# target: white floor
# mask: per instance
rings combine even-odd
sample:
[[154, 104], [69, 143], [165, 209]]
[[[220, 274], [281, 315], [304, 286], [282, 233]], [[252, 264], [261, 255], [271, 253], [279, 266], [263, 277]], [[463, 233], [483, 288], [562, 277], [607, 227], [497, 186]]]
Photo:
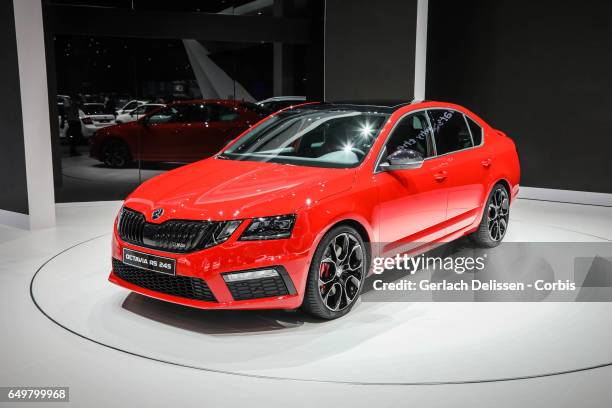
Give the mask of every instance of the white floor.
[[[0, 344], [0, 385], [53, 385], [70, 387], [71, 406], [286, 406], [410, 406], [610, 406], [612, 402], [612, 366], [529, 379], [463, 384], [409, 385], [405, 383], [478, 381], [547, 374], [612, 362], [612, 303], [362, 303], [346, 318], [330, 323], [313, 323], [299, 314], [280, 312], [205, 312], [169, 305], [141, 297], [103, 282], [108, 271], [108, 238], [119, 203], [58, 206], [58, 228], [30, 233], [0, 226]], [[513, 206], [509, 241], [612, 241], [612, 208], [520, 200]], [[49, 320], [35, 306], [29, 294], [31, 278], [40, 269], [31, 290], [41, 309], [65, 328]]]

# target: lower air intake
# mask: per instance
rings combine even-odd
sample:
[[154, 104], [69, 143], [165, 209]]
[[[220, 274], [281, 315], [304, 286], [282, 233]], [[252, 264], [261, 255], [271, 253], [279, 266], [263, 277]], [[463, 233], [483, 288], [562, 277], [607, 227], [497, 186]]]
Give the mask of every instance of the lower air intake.
[[113, 258], [112, 263], [114, 273], [121, 279], [137, 286], [157, 292], [183, 298], [202, 301], [213, 302], [217, 301], [212, 292], [205, 281], [199, 278], [183, 276], [169, 275], [142, 269], [127, 265], [120, 261]]

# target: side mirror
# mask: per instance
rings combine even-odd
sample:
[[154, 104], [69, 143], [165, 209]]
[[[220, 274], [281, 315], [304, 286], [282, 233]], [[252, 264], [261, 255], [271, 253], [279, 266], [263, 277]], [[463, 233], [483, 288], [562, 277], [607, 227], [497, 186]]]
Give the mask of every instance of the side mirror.
[[422, 167], [424, 159], [420, 153], [411, 149], [404, 149], [400, 148], [388, 156], [386, 162], [380, 163], [380, 168], [384, 171], [415, 169]]

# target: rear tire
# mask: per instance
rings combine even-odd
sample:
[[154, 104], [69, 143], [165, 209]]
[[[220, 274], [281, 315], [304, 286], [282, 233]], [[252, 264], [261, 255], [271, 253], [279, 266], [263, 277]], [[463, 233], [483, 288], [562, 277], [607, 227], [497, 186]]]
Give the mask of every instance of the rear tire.
[[102, 160], [105, 165], [112, 168], [124, 168], [132, 163], [131, 153], [128, 145], [123, 141], [116, 139], [111, 139], [104, 144], [101, 151]]
[[369, 255], [362, 238], [356, 230], [349, 226], [338, 226], [329, 231], [320, 242], [314, 254], [309, 271], [305, 295], [302, 307], [307, 313], [322, 319], [335, 319], [348, 313], [353, 307], [360, 295], [369, 266]]
[[489, 248], [498, 246], [504, 238], [507, 231], [509, 220], [509, 192], [503, 184], [498, 183], [493, 188], [486, 202], [481, 221], [477, 230], [469, 236], [478, 246]]

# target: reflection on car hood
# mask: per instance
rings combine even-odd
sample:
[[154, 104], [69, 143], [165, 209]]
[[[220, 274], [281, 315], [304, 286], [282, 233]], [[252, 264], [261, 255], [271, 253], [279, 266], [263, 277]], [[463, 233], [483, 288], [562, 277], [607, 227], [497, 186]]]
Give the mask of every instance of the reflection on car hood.
[[319, 168], [248, 161], [225, 160], [210, 158], [163, 174], [143, 184], [127, 198], [125, 205], [146, 215], [147, 220], [151, 221], [151, 212], [159, 207], [164, 209], [163, 215], [155, 222], [162, 222], [168, 219], [237, 219], [293, 213], [305, 206], [314, 205], [318, 201], [351, 188], [354, 180], [355, 169], [339, 169]]

